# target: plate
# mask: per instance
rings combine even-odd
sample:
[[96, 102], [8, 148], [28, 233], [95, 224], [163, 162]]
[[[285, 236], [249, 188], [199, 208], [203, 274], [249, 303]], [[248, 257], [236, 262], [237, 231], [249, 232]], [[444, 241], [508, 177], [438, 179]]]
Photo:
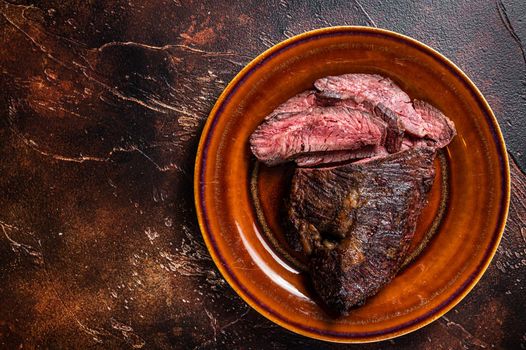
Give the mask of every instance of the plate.
[[[206, 123], [200, 142], [196, 160], [194, 190], [198, 220], [207, 247], [216, 265], [233, 289], [253, 308], [272, 321], [294, 332], [310, 337], [328, 341], [354, 343], [384, 340], [411, 332], [435, 320], [452, 308], [473, 288], [488, 266], [500, 241], [508, 212], [510, 183], [506, 148], [497, 122], [488, 104], [478, 89], [458, 67], [433, 49], [409, 37], [385, 30], [363, 27], [332, 27], [304, 33], [276, 45], [253, 60], [234, 78], [219, 98]], [[315, 80], [321, 77], [353, 72], [376, 73], [390, 77], [413, 98], [425, 100], [440, 108], [456, 125], [458, 134], [434, 164], [439, 172], [430, 195], [430, 202], [421, 216], [413, 244], [411, 258], [393, 281], [360, 307], [353, 309], [348, 316], [335, 318], [319, 306], [302, 266], [301, 258], [291, 253], [281, 239], [280, 206], [286, 187], [287, 167], [267, 168], [256, 163], [248, 147], [248, 137], [266, 115], [293, 95], [312, 87]]]

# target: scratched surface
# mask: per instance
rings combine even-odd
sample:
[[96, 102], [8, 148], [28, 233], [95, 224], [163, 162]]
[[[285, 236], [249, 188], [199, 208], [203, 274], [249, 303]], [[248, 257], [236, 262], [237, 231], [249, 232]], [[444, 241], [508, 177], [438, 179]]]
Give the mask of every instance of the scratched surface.
[[522, 0], [494, 1], [311, 1], [148, 1], [86, 0], [0, 1], [0, 348], [206, 348], [263, 348], [292, 349], [341, 347], [304, 338], [279, 328], [246, 306], [219, 275], [205, 248], [196, 223], [192, 190], [192, 171], [199, 134], [210, 109], [227, 83], [250, 59], [281, 40], [307, 30], [327, 26], [349, 24], [377, 26], [407, 34], [435, 47], [459, 65], [478, 85], [497, 114], [512, 156], [512, 203], [507, 228], [497, 254], [484, 277], [463, 302], [441, 319], [415, 333], [384, 343], [364, 345], [365, 349], [406, 348], [411, 349], [526, 348], [526, 177], [519, 167], [526, 170], [526, 57], [523, 44], [526, 40], [526, 5]]

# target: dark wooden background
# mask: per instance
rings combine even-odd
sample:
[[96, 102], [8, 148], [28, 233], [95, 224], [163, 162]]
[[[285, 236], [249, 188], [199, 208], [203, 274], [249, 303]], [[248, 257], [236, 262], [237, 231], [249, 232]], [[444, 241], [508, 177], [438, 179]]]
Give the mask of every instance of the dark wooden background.
[[201, 129], [213, 104], [230, 79], [255, 56], [281, 40], [310, 29], [336, 25], [364, 25], [381, 27], [407, 34], [439, 50], [464, 70], [484, 93], [498, 117], [512, 158], [512, 202], [507, 228], [495, 258], [477, 287], [452, 311], [424, 329], [391, 341], [366, 345], [362, 348], [452, 349], [473, 348], [526, 349], [526, 175], [526, 106], [526, 3], [522, 0], [406, 1], [402, 0], [296, 1], [76, 0], [0, 1], [0, 348], [144, 348], [190, 348], [293, 349], [342, 347], [305, 338], [281, 329], [246, 306], [219, 275], [205, 248], [197, 226], [193, 202], [192, 181], [195, 152]]

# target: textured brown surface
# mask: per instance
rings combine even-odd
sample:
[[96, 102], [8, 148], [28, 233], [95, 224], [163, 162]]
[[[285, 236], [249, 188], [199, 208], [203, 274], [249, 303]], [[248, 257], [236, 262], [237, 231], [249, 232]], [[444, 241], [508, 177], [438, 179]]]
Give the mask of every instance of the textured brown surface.
[[[226, 84], [252, 57], [288, 36], [310, 29], [339, 24], [375, 25], [407, 34], [435, 47], [459, 65], [485, 93], [503, 128], [511, 154], [525, 166], [525, 56], [522, 43], [526, 39], [525, 4], [521, 1], [474, 1], [438, 2], [372, 1], [303, 2], [286, 0], [265, 2], [203, 1], [38, 1], [11, 1], [17, 5], [0, 0], [0, 317], [0, 344], [2, 348], [181, 348], [338, 348], [286, 332], [247, 307], [220, 277], [206, 251], [196, 223], [192, 190], [192, 172], [198, 137], [206, 116]], [[452, 348], [526, 348], [526, 175], [512, 162], [512, 201], [507, 228], [498, 252], [484, 277], [463, 302], [441, 319], [419, 331], [389, 342], [362, 346], [370, 349], [396, 347], [425, 349]]]

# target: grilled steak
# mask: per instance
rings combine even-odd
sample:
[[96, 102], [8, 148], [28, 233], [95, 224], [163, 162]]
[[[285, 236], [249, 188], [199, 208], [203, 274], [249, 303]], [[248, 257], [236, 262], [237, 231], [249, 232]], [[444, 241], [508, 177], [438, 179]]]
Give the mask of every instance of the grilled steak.
[[414, 233], [418, 217], [426, 201], [426, 197], [434, 178], [433, 160], [435, 153], [433, 148], [422, 147], [408, 150], [366, 161], [327, 168], [297, 168], [293, 177], [287, 207], [290, 230], [287, 238], [294, 249], [305, 252], [310, 258], [310, 273], [316, 290], [324, 302], [331, 308], [344, 314], [352, 307], [363, 303], [366, 298], [375, 294], [395, 276], [402, 263]]
[[374, 295], [396, 275], [405, 257], [416, 228], [417, 220], [427, 201], [426, 197], [434, 180], [433, 160], [437, 149], [445, 147], [456, 134], [454, 124], [438, 109], [423, 101], [413, 100], [391, 80], [378, 75], [364, 74], [347, 74], [318, 79], [314, 84], [316, 90], [310, 90], [295, 96], [276, 108], [250, 136], [250, 146], [253, 153], [259, 160], [270, 166], [293, 160], [299, 167], [295, 170], [286, 206], [287, 240], [293, 248], [307, 256], [313, 284], [321, 299], [333, 310], [345, 314], [354, 306], [362, 304], [367, 297]]
[[363, 111], [339, 106], [332, 107], [313, 107], [301, 112], [290, 112], [278, 113], [267, 119], [254, 131], [250, 138], [250, 146], [254, 155], [268, 165], [274, 165], [298, 158], [313, 154], [318, 157], [322, 152], [329, 153], [335, 151], [351, 151], [359, 149], [365, 146], [374, 146], [383, 144], [386, 130], [386, 123]]

